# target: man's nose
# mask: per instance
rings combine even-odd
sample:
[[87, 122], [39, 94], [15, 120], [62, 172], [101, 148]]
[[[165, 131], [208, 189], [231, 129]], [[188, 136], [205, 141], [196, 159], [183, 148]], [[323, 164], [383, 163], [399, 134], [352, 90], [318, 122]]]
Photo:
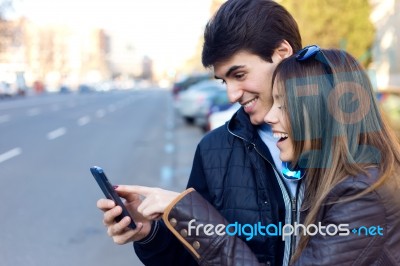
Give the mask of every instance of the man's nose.
[[241, 97], [243, 96], [243, 92], [239, 87], [239, 86], [232, 84], [227, 83], [227, 92], [228, 98], [231, 103], [235, 103], [240, 101]]

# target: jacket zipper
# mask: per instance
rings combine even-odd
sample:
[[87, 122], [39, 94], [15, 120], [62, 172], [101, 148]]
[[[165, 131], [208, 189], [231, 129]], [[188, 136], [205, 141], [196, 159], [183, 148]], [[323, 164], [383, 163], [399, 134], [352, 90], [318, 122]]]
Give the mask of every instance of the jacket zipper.
[[[300, 179], [297, 184], [296, 189], [295, 195], [292, 199], [292, 225], [295, 230], [295, 225], [294, 223], [297, 221], [298, 216], [297, 215], [297, 207], [299, 192], [301, 187], [302, 179]], [[291, 237], [291, 244], [289, 262], [296, 246], [296, 239], [295, 232], [294, 230], [294, 234]]]
[[[288, 191], [289, 191], [284, 181], [283, 182], [283, 178], [279, 172], [273, 164], [259, 152], [255, 144], [237, 135], [230, 131], [228, 126], [227, 125], [227, 129], [229, 133], [247, 143], [251, 144], [256, 151], [263, 159], [269, 163], [274, 170], [275, 174], [275, 176], [278, 175], [286, 191], [285, 191], [292, 204], [292, 216], [290, 220], [290, 224], [294, 225], [294, 215], [297, 210], [296, 206], [297, 202], [296, 198], [297, 196], [297, 192], [296, 192], [296, 196], [292, 199], [291, 197]], [[290, 246], [287, 264], [288, 264], [290, 260], [292, 255], [292, 251], [294, 250], [293, 239], [294, 241], [293, 234], [290, 239]], [[293, 207], [293, 202], [295, 207], [294, 209]], [[285, 266], [285, 261], [283, 261], [283, 262]], [[296, 191], [298, 190], [298, 188], [297, 187]]]
[[[286, 191], [285, 191], [291, 203], [292, 214], [291, 216], [290, 223], [294, 228], [294, 223], [296, 219], [297, 206], [298, 186], [296, 188], [296, 192], [294, 197], [291, 197], [289, 190], [286, 184], [283, 180], [283, 177], [272, 163], [261, 154], [257, 149], [255, 144], [251, 143], [256, 151], [262, 158], [268, 162], [275, 171], [274, 171], [279, 177]], [[289, 252], [288, 259], [287, 263], [289, 264], [293, 252], [296, 244], [295, 242], [295, 238], [294, 234], [290, 236], [290, 247]]]

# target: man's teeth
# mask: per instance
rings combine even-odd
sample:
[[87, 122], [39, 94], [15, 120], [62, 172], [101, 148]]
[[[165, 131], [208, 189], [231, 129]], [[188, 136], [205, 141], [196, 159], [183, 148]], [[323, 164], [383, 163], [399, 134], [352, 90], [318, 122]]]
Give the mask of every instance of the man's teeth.
[[245, 108], [249, 107], [257, 100], [255, 99], [252, 100], [244, 105]]
[[284, 138], [288, 138], [288, 134], [284, 133], [273, 133], [273, 137], [279, 139]]

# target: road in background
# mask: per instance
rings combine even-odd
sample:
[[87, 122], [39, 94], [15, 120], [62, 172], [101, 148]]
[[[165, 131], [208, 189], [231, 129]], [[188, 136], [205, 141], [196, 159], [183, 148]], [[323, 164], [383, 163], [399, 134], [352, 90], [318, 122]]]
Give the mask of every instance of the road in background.
[[131, 244], [121, 246], [115, 245], [107, 235], [106, 230], [102, 223], [102, 214], [96, 207], [96, 200], [103, 196], [88, 169], [94, 165], [102, 166], [113, 184], [136, 184], [161, 187], [180, 191], [184, 189], [189, 175], [195, 148], [202, 135], [200, 128], [186, 126], [175, 113], [170, 92], [161, 90], [140, 90], [138, 91], [114, 91], [102, 93], [47, 95], [0, 101], [0, 177], [2, 184], [0, 188], [0, 208], [1, 218], [0, 251], [1, 265], [21, 265], [25, 266], [48, 265], [60, 266], [83, 265], [88, 266], [131, 265], [142, 265], [135, 255]]

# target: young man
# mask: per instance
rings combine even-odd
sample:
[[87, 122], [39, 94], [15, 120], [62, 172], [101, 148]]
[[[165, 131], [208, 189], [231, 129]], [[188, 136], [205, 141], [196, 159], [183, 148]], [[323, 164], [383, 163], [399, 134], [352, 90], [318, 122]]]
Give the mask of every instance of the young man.
[[[227, 0], [206, 26], [202, 62], [205, 67], [213, 67], [215, 77], [226, 83], [228, 96], [231, 102], [239, 102], [242, 106], [227, 124], [211, 132], [202, 139], [197, 148], [188, 185], [196, 190], [216, 208], [230, 223], [255, 224], [259, 222], [264, 225], [292, 222], [292, 212], [296, 206], [296, 193], [291, 193], [288, 185], [279, 174], [281, 165], [274, 139], [268, 125], [262, 121], [272, 105], [271, 86], [272, 73], [279, 62], [301, 48], [301, 39], [297, 25], [292, 16], [281, 5], [269, 0]], [[135, 230], [127, 229], [130, 221], [127, 216], [117, 224], [113, 219], [122, 212], [113, 202], [103, 199], [99, 200], [97, 206], [104, 211], [104, 222], [108, 229], [108, 233], [118, 245], [134, 241], [135, 252], [145, 265], [196, 265], [197, 263], [162, 222], [150, 222], [138, 216], [137, 207], [140, 203], [138, 195], [118, 190], [120, 195], [126, 198], [128, 207], [139, 227]], [[246, 242], [259, 261], [268, 265], [287, 265], [292, 251], [290, 240], [284, 241], [278, 236], [267, 236], [255, 235], [251, 240]], [[184, 236], [188, 232], [180, 232]]]

